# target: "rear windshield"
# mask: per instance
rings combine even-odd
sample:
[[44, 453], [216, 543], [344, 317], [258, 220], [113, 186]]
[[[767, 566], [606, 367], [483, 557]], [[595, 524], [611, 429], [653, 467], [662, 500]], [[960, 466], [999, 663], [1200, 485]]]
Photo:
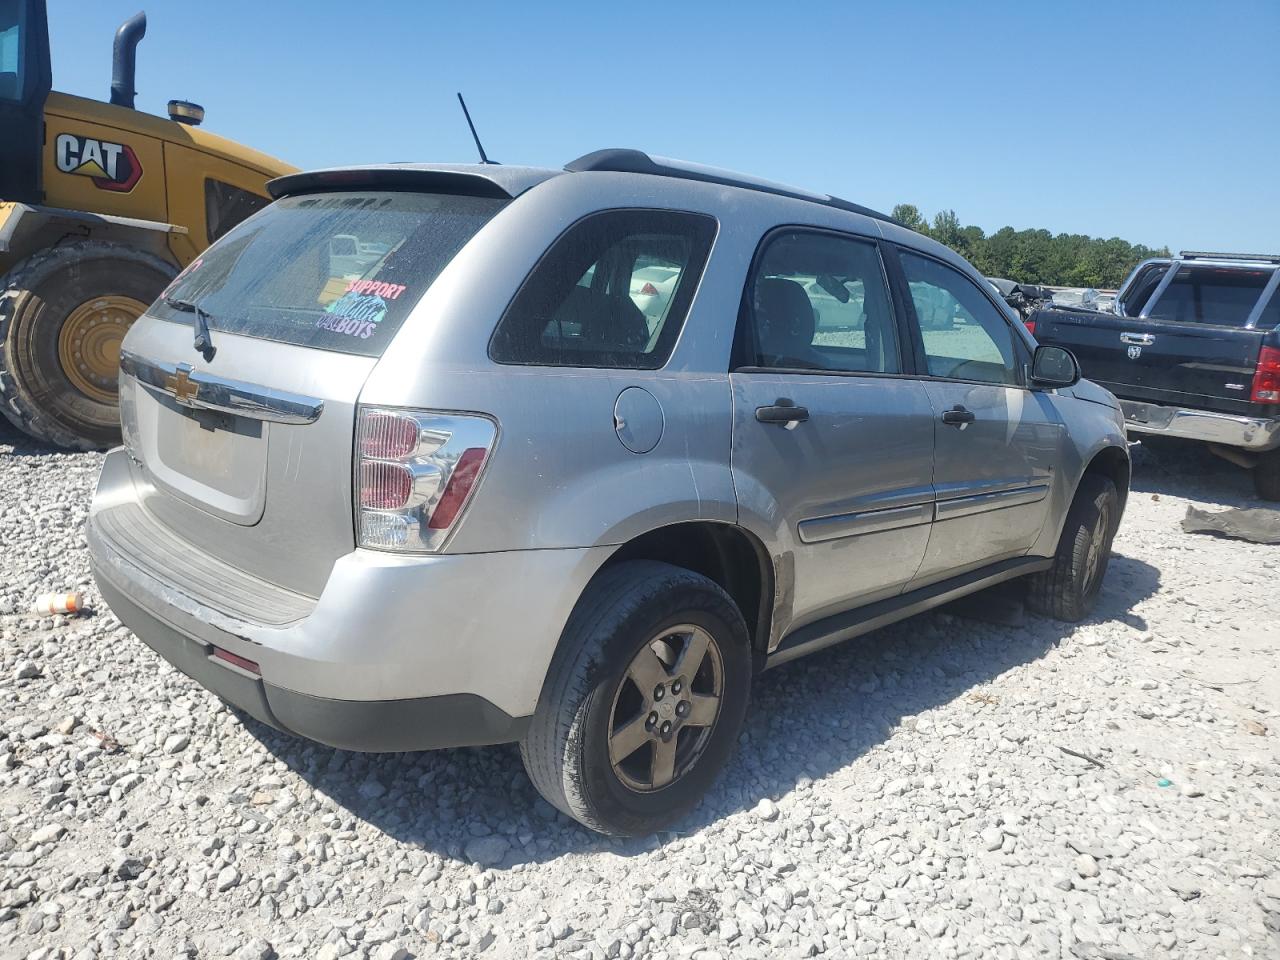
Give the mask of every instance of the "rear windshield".
[[1269, 270], [1192, 266], [1179, 267], [1176, 275], [1148, 312], [1148, 317], [1156, 319], [1240, 327], [1245, 325], [1271, 275]]
[[223, 331], [328, 350], [371, 356], [380, 355], [415, 303], [461, 248], [507, 201], [488, 198], [413, 193], [368, 191], [327, 193], [284, 198], [232, 229], [184, 270], [151, 310], [156, 317], [189, 323], [192, 315], [164, 303], [165, 297], [197, 304], [205, 313], [214, 336]]

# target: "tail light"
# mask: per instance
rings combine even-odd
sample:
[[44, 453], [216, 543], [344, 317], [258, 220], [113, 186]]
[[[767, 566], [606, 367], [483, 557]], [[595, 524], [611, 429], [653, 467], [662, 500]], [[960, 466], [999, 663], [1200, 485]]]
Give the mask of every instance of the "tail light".
[[363, 547], [402, 552], [434, 552], [440, 549], [456, 525], [477, 486], [496, 439], [496, 424], [486, 417], [402, 409], [360, 407], [357, 423], [355, 482], [358, 544]]
[[1263, 345], [1258, 358], [1253, 378], [1251, 398], [1252, 402], [1268, 404], [1280, 403], [1280, 349]]
[[1035, 335], [1036, 327], [1036, 323], [1035, 319], [1029, 319], [1024, 321], [1024, 325], [1030, 334]]

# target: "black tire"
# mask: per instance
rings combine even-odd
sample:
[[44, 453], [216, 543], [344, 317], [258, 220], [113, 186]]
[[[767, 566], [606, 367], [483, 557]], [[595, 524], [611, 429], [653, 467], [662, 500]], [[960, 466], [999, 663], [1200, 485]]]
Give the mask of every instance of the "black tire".
[[41, 251], [15, 267], [0, 282], [0, 409], [16, 427], [34, 437], [59, 446], [84, 450], [102, 448], [120, 441], [119, 410], [114, 395], [114, 373], [96, 397], [79, 388], [64, 369], [60, 353], [60, 339], [64, 325], [73, 312], [97, 298], [118, 297], [149, 305], [164, 289], [176, 272], [174, 266], [151, 254], [116, 243], [85, 241]]
[[[1120, 520], [1120, 498], [1114, 483], [1107, 477], [1097, 474], [1086, 474], [1080, 483], [1066, 519], [1052, 567], [1030, 578], [1026, 604], [1036, 613], [1067, 622], [1078, 622], [1092, 613], [1109, 562], [1112, 542]], [[1098, 555], [1091, 564], [1090, 558], [1096, 548]]]
[[[535, 787], [549, 803], [593, 830], [610, 835], [631, 836], [650, 834], [679, 819], [696, 807], [727, 761], [739, 735], [748, 704], [752, 663], [747, 627], [737, 606], [717, 584], [699, 574], [668, 564], [650, 561], [628, 561], [603, 570], [589, 585], [571, 615], [549, 669], [529, 731], [520, 747], [525, 767]], [[707, 631], [717, 646], [723, 668], [720, 708], [699, 752], [669, 784], [643, 793], [631, 788], [613, 768], [608, 754], [613, 707], [634, 657], [662, 631], [686, 623]], [[693, 727], [676, 736], [695, 732]]]
[[1274, 450], [1261, 454], [1252, 470], [1255, 489], [1260, 498], [1270, 501], [1280, 501], [1280, 450]]

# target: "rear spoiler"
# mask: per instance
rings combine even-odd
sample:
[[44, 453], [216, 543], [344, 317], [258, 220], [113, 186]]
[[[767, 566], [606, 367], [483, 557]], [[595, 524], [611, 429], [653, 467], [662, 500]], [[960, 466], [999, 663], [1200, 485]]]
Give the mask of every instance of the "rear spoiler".
[[269, 181], [266, 186], [272, 199], [301, 194], [356, 189], [373, 189], [399, 191], [433, 192], [501, 199], [512, 199], [536, 184], [557, 174], [552, 171], [494, 165], [487, 167], [459, 164], [457, 168], [404, 166], [357, 167], [309, 171], [286, 175]]

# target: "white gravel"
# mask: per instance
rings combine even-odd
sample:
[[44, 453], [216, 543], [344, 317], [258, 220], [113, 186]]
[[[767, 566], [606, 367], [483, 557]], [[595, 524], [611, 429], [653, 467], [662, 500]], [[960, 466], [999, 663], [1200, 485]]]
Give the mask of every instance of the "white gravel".
[[[103, 606], [90, 581], [81, 528], [101, 457], [34, 448], [3, 427], [0, 449], [0, 958], [165, 957], [559, 957], [742, 958], [831, 956], [1020, 958], [1273, 957], [1280, 954], [1280, 696], [1276, 549], [1185, 534], [1177, 527], [1187, 505], [1250, 504], [1248, 476], [1195, 452], [1135, 453], [1139, 474], [1096, 618], [1075, 628], [1031, 617], [1016, 627], [932, 614], [761, 677], [740, 749], [717, 789], [681, 832], [641, 841], [608, 841], [579, 828], [535, 797], [513, 748], [376, 756], [342, 753], [286, 737], [235, 715], [132, 638]], [[98, 610], [87, 618], [30, 618], [22, 612], [40, 592], [80, 587]]]

